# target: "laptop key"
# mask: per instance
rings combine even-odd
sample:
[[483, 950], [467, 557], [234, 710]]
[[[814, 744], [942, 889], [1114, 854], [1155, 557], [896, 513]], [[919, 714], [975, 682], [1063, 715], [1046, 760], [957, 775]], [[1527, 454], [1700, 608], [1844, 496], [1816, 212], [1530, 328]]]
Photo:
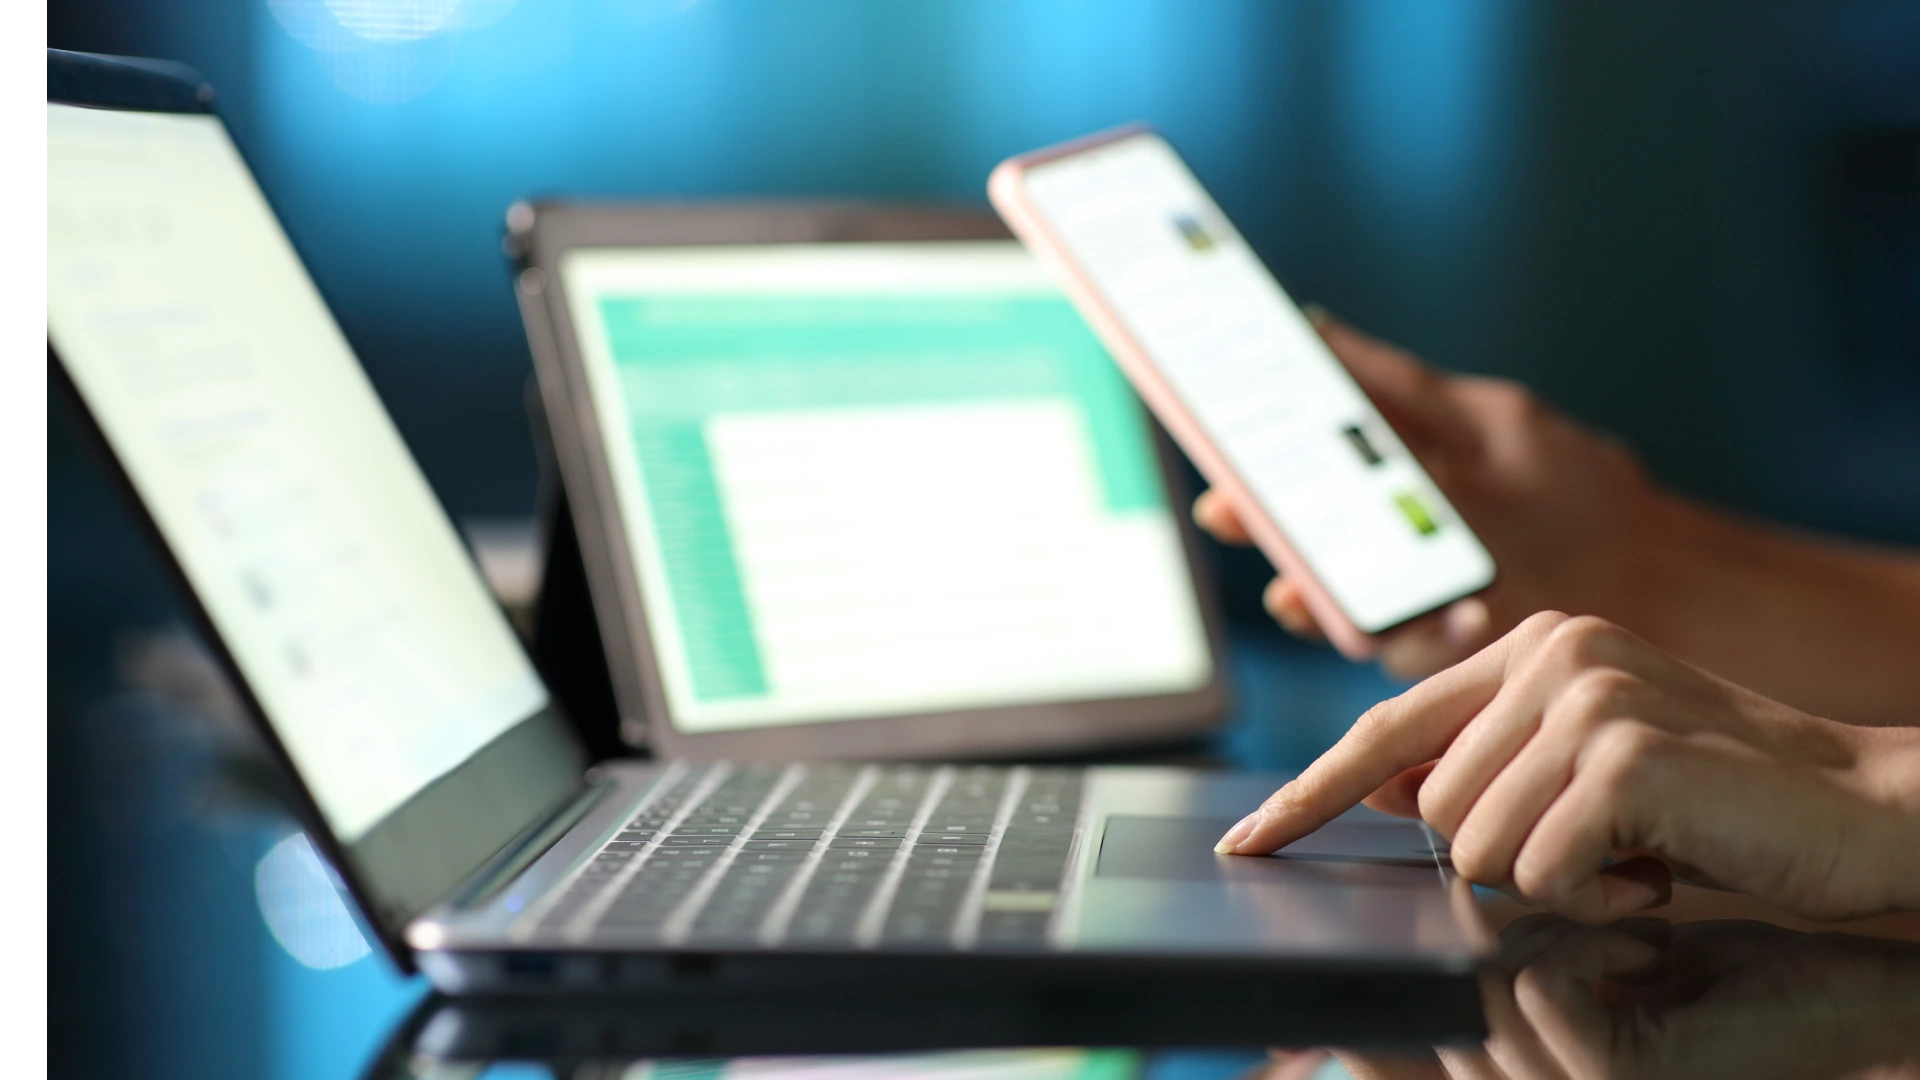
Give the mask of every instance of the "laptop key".
[[936, 815], [923, 826], [924, 831], [939, 833], [977, 833], [983, 835], [990, 833], [993, 822], [992, 816], [978, 817], [965, 817], [950, 815]]
[[984, 847], [977, 845], [930, 844], [922, 843], [915, 846], [916, 855], [925, 854], [946, 856], [957, 860], [962, 859], [978, 860], [984, 853]]
[[765, 862], [776, 863], [797, 863], [805, 860], [812, 848], [783, 850], [754, 850], [751, 844], [747, 844], [736, 858], [737, 863]]
[[749, 841], [782, 840], [819, 840], [824, 830], [817, 829], [763, 829], [754, 833], [749, 836]]
[[860, 837], [837, 837], [829, 842], [829, 846], [836, 849], [855, 849], [894, 850], [899, 848], [903, 842], [900, 838]]
[[922, 832], [917, 839], [918, 843], [923, 844], [970, 846], [985, 846], [989, 840], [988, 835], [976, 833], [933, 833]]
[[750, 839], [743, 844], [743, 850], [759, 852], [800, 851], [810, 851], [817, 846], [818, 841], [814, 839]]
[[978, 848], [969, 848], [959, 851], [939, 851], [917, 846], [910, 854], [907, 869], [909, 874], [917, 874], [938, 870], [973, 870], [981, 864], [984, 853]]
[[667, 847], [727, 847], [735, 840], [732, 835], [715, 836], [701, 835], [687, 836], [675, 834], [667, 837], [660, 842]]

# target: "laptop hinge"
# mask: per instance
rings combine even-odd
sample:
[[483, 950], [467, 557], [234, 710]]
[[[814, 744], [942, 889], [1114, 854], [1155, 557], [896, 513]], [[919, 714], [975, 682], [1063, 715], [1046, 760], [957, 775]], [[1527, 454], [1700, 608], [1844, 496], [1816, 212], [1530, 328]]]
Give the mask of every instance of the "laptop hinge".
[[457, 908], [477, 906], [484, 903], [520, 875], [523, 871], [555, 845], [616, 786], [611, 777], [594, 781], [490, 859], [454, 892], [448, 903]]

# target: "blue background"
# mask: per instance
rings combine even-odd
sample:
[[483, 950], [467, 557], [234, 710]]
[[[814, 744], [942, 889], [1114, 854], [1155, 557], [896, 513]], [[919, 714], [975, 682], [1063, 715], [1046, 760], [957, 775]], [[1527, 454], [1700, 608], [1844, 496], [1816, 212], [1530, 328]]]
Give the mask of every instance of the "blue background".
[[[457, 514], [526, 512], [535, 481], [519, 390], [528, 364], [497, 243], [506, 205], [531, 194], [608, 198], [823, 197], [926, 199], [982, 205], [985, 173], [1003, 155], [1112, 124], [1145, 118], [1166, 130], [1293, 291], [1453, 368], [1520, 376], [1566, 408], [1630, 439], [1668, 482], [1774, 516], [1891, 538], [1920, 539], [1919, 271], [1913, 206], [1867, 209], [1849, 172], [1864, 133], [1920, 126], [1920, 8], [1900, 2], [1549, 5], [1507, 0], [1297, 2], [989, 0], [468, 0], [504, 14], [480, 29], [346, 52], [315, 51], [287, 29], [327, 20], [322, 0], [75, 1], [52, 6], [57, 43], [185, 58], [204, 71], [429, 472]], [[1913, 155], [1910, 139], [1873, 173], [1897, 185]], [[1849, 236], [1881, 235], [1886, 252], [1853, 252]], [[446, 0], [373, 0], [399, 9]]]

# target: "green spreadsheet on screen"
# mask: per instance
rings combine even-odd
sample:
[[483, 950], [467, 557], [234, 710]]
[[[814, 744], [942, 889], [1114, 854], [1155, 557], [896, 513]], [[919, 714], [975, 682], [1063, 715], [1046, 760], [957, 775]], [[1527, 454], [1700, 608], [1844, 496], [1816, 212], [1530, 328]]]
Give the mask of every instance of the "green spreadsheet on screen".
[[1032, 258], [1011, 242], [575, 250], [561, 266], [600, 422], [608, 436], [610, 466], [674, 720], [685, 731], [704, 731], [993, 705], [1194, 690], [1212, 675], [1206, 636], [1144, 410], [1090, 331]]

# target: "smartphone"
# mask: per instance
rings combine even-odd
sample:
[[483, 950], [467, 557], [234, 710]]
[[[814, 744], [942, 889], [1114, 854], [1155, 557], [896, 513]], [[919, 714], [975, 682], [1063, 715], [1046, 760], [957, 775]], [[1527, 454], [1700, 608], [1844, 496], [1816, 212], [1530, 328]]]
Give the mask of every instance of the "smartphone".
[[1340, 652], [1355, 659], [1372, 655], [1378, 635], [1487, 587], [1496, 575], [1491, 556], [1170, 145], [1150, 128], [1128, 127], [1022, 155], [998, 165], [989, 182], [990, 200], [1018, 237], [1053, 271], [1142, 398], [1208, 480], [1231, 499], [1258, 546], [1284, 574], [1299, 582], [1308, 608]]

